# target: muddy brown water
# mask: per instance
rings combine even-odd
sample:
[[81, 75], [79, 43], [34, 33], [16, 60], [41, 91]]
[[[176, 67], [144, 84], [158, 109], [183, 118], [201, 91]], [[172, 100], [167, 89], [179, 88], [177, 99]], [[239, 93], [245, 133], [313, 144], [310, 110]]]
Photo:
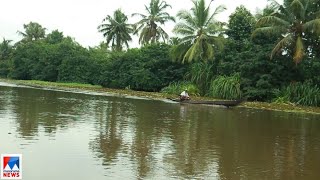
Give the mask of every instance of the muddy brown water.
[[287, 179], [320, 180], [320, 115], [302, 114], [240, 108], [227, 108], [215, 106], [197, 105], [183, 105], [163, 101], [117, 97], [85, 93], [77, 93], [39, 89], [15, 86], [5, 83], [0, 83], [0, 153], [18, 153], [23, 155], [23, 179], [30, 180], [49, 180], [64, 179], [91, 180], [114, 179], [206, 179], [231, 180]]

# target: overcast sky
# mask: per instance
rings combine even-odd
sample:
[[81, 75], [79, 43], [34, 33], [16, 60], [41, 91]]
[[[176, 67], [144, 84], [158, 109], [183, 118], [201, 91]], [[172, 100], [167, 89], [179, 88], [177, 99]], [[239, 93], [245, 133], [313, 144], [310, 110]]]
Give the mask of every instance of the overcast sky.
[[[132, 21], [136, 20], [131, 18], [131, 14], [137, 12], [145, 14], [144, 4], [149, 4], [150, 0], [1, 0], [0, 21], [0, 34], [1, 42], [3, 37], [14, 41], [15, 42], [22, 38], [17, 33], [18, 30], [23, 32], [23, 24], [27, 24], [31, 21], [36, 22], [47, 28], [47, 33], [49, 33], [53, 30], [57, 29], [63, 32], [65, 36], [71, 36], [78, 42], [85, 47], [91, 46], [92, 47], [97, 45], [104, 40], [102, 34], [97, 31], [97, 27], [107, 15], [112, 15], [116, 9], [121, 8], [129, 17]], [[254, 14], [258, 8], [261, 9], [265, 7], [267, 3], [267, 0], [214, 0], [212, 7], [214, 8], [221, 4], [225, 5], [227, 9], [224, 13], [220, 14], [217, 19], [221, 21], [227, 21], [229, 16], [236, 8], [242, 4]], [[168, 9], [168, 11], [171, 15], [175, 16], [178, 11], [182, 9], [189, 9], [193, 6], [191, 0], [166, 0], [166, 2], [172, 6], [172, 9]], [[164, 27], [170, 34], [173, 27], [173, 23], [169, 23]], [[211, 0], [206, 0], [207, 4]]]

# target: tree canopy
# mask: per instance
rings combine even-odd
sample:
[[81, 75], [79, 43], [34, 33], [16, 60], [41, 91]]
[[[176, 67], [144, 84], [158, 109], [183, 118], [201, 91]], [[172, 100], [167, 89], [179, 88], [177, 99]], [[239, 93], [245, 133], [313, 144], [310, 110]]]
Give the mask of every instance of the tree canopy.
[[103, 35], [106, 39], [106, 43], [108, 46], [111, 42], [111, 46], [113, 50], [120, 51], [123, 49], [123, 45], [125, 45], [128, 49], [129, 45], [128, 42], [132, 40], [131, 35], [130, 35], [133, 31], [132, 25], [127, 22], [128, 21], [128, 17], [119, 9], [117, 9], [114, 13], [112, 18], [109, 14], [103, 21], [104, 23], [98, 26], [99, 32], [103, 33]]
[[25, 31], [18, 31], [18, 35], [19, 34], [24, 37], [23, 38], [22, 42], [28, 42], [45, 38], [46, 32], [46, 28], [44, 28], [39, 24], [35, 22], [31, 22], [27, 24], [24, 24], [23, 26]]
[[277, 1], [273, 0], [271, 5], [274, 11], [269, 15], [264, 16], [260, 18], [257, 23], [258, 28], [253, 32], [253, 37], [259, 33], [263, 33], [272, 34], [280, 38], [271, 53], [271, 59], [278, 53], [290, 55], [295, 63], [297, 64], [301, 62], [305, 56], [309, 56], [312, 51], [312, 47], [309, 45], [307, 40], [311, 37], [316, 37], [317, 40], [320, 35], [320, 14], [317, 8], [318, 4], [315, 0], [285, 0], [283, 4], [279, 4]]
[[228, 25], [228, 29], [226, 32], [226, 33], [230, 39], [231, 38], [235, 40], [241, 40], [248, 39], [251, 35], [254, 29], [255, 21], [255, 19], [248, 9], [247, 9], [242, 5], [238, 7], [237, 7], [234, 13], [232, 13], [229, 17]]
[[217, 15], [227, 9], [223, 6], [218, 6], [211, 14], [210, 8], [211, 2], [207, 7], [204, 0], [193, 0], [193, 6], [190, 11], [188, 10], [182, 10], [178, 12], [177, 16], [180, 21], [175, 26], [173, 30], [174, 33], [181, 37], [180, 42], [172, 51], [173, 57], [178, 60], [183, 62], [187, 61], [190, 62], [195, 60], [199, 60], [206, 61], [214, 58], [214, 48], [222, 46], [222, 36], [219, 36], [223, 29], [223, 24], [215, 19], [216, 15]]
[[166, 11], [167, 8], [171, 8], [171, 6], [164, 1], [162, 0], [150, 0], [150, 2], [149, 7], [145, 5], [145, 9], [147, 13], [148, 14], [135, 13], [131, 15], [134, 16], [140, 16], [141, 20], [138, 21], [135, 25], [135, 29], [134, 34], [139, 34], [139, 43], [142, 44], [146, 44], [158, 42], [162, 39], [163, 42], [165, 42], [169, 39], [169, 35], [165, 31], [160, 25], [164, 25], [166, 22], [171, 21], [175, 22], [175, 18], [168, 13]]

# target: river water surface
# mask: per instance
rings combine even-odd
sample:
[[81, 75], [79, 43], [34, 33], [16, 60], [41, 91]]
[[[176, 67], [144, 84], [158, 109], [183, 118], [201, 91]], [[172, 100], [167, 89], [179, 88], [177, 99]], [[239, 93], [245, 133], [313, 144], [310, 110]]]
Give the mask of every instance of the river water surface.
[[320, 180], [320, 115], [312, 115], [240, 108], [228, 108], [200, 105], [182, 105], [174, 103], [152, 100], [138, 99], [56, 91], [23, 87], [19, 87], [4, 83], [0, 83], [0, 154], [7, 153], [18, 153], [23, 155], [23, 179], [30, 180], [67, 180], [74, 179], [78, 180], [131, 179], [211, 179], [232, 180], [287, 179]]

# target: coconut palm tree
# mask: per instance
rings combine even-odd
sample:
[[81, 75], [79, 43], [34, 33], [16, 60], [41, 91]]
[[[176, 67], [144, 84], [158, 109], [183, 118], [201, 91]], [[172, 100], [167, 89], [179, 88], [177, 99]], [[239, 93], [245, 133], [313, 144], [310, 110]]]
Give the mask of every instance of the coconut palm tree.
[[132, 40], [131, 36], [130, 35], [133, 31], [132, 25], [127, 23], [128, 19], [128, 17], [119, 9], [117, 9], [114, 13], [112, 18], [109, 14], [104, 20], [103, 18], [103, 24], [99, 25], [98, 28], [99, 32], [103, 33], [103, 35], [106, 39], [107, 46], [111, 43], [112, 50], [121, 51], [122, 51], [123, 47], [124, 44], [128, 48], [130, 47], [129, 46], [128, 42]]
[[19, 34], [23, 36], [22, 42], [27, 42], [41, 39], [45, 37], [45, 34], [46, 28], [44, 28], [39, 24], [35, 22], [31, 22], [28, 24], [24, 24], [23, 26], [26, 32], [18, 31], [18, 35]]
[[146, 16], [145, 14], [135, 13], [131, 15], [134, 16], [140, 16], [141, 18], [142, 19], [135, 24], [135, 29], [134, 34], [138, 34], [139, 32], [139, 43], [142, 44], [146, 44], [158, 42], [159, 42], [161, 38], [165, 43], [169, 37], [168, 35], [160, 25], [164, 25], [166, 22], [170, 21], [175, 22], [175, 18], [171, 16], [166, 12], [165, 13], [166, 8], [170, 7], [171, 9], [171, 6], [164, 1], [156, 0], [151, 0], [149, 6], [144, 5], [147, 12]]
[[280, 40], [279, 40], [272, 51], [270, 58], [272, 59], [277, 53], [281, 53], [288, 54], [292, 56], [293, 60], [296, 64], [300, 63], [307, 53], [308, 56], [311, 47], [308, 47], [307, 42], [312, 37], [317, 37], [319, 40], [320, 32], [320, 13], [314, 11], [317, 5], [316, 0], [284, 0], [284, 4], [279, 4], [276, 0], [272, 0], [271, 6], [273, 7], [274, 11], [272, 14], [265, 16], [261, 17], [257, 22], [258, 27], [253, 33], [253, 37], [260, 33], [278, 36]]
[[223, 31], [223, 23], [216, 21], [215, 18], [216, 15], [222, 12], [226, 9], [224, 6], [218, 6], [212, 14], [210, 11], [210, 6], [213, 0], [211, 0], [207, 7], [204, 0], [192, 0], [194, 6], [189, 10], [182, 10], [178, 12], [177, 16], [182, 22], [177, 23], [173, 30], [175, 34], [182, 36], [178, 45], [173, 47], [172, 52], [174, 59], [182, 60], [182, 63], [186, 61], [190, 62], [194, 60], [201, 60], [206, 61], [210, 59], [213, 59], [215, 46], [220, 47], [222, 46], [222, 37], [218, 35]]

